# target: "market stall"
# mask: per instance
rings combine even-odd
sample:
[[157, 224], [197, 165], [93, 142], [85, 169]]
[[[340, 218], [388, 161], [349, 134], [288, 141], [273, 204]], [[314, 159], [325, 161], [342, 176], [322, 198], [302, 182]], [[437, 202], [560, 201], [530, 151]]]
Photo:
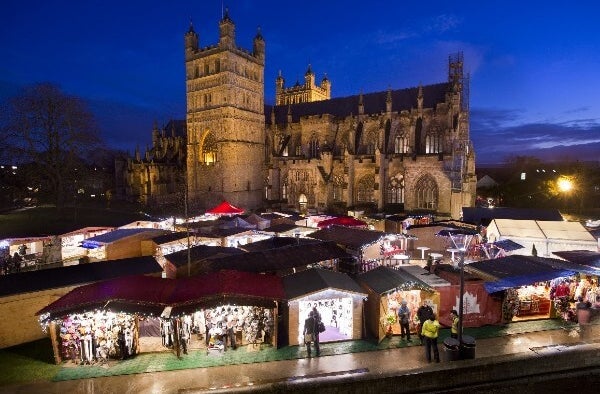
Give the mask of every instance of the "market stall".
[[357, 283], [369, 294], [365, 306], [365, 318], [367, 335], [375, 338], [378, 342], [382, 340], [388, 335], [401, 333], [397, 315], [401, 302], [406, 301], [412, 318], [409, 322], [410, 332], [416, 332], [417, 327], [414, 318], [418, 309], [426, 299], [434, 310], [439, 310], [440, 299], [438, 294], [432, 287], [400, 267], [396, 269], [388, 267], [379, 267], [357, 276]]
[[234, 348], [245, 345], [252, 345], [254, 350], [258, 350], [262, 344], [273, 345], [277, 344], [277, 328], [275, 323], [279, 304], [284, 297], [281, 279], [272, 275], [262, 275], [233, 271], [222, 271], [205, 275], [179, 279], [170, 279], [142, 276], [125, 277], [78, 287], [38, 312], [42, 328], [48, 331], [52, 341], [56, 363], [68, 358], [79, 364], [101, 363], [111, 358], [126, 358], [137, 353], [169, 349], [179, 354], [194, 348], [225, 350], [226, 344]]
[[[485, 280], [484, 286], [488, 293], [502, 296], [502, 320], [507, 323], [514, 319], [519, 320], [546, 318], [554, 316], [551, 289], [561, 283], [565, 284], [568, 279], [577, 273], [560, 265], [560, 260], [541, 257], [516, 255], [476, 262], [466, 265], [465, 270]], [[569, 291], [561, 288], [560, 297], [563, 297], [562, 292], [568, 293]]]
[[407, 251], [409, 242], [413, 237], [408, 235], [387, 233], [359, 228], [356, 228], [335, 225], [323, 228], [309, 235], [309, 237], [326, 241], [333, 241], [345, 248], [349, 253], [353, 255], [358, 266], [358, 271], [365, 272], [380, 266], [393, 266], [408, 263], [410, 257]]
[[363, 328], [363, 305], [364, 299], [367, 295], [354, 280], [345, 274], [328, 270], [314, 268], [283, 277], [283, 284], [288, 301], [287, 305], [286, 318], [289, 345], [297, 345], [303, 343], [303, 324], [312, 308], [316, 307], [321, 316], [326, 329], [320, 336], [320, 343], [337, 341], [358, 339], [362, 338]]
[[[500, 296], [491, 294], [486, 290], [485, 283], [479, 276], [471, 274], [467, 271], [464, 276], [463, 309], [463, 326], [468, 327], [480, 327], [486, 325], [491, 325], [501, 323], [501, 318], [502, 300]], [[452, 265], [446, 264], [440, 264], [435, 273], [449, 284], [445, 286], [435, 287], [440, 294], [441, 304], [440, 302], [439, 319], [440, 323], [446, 326], [451, 326], [450, 312], [453, 310], [459, 310], [460, 298], [460, 270]]]

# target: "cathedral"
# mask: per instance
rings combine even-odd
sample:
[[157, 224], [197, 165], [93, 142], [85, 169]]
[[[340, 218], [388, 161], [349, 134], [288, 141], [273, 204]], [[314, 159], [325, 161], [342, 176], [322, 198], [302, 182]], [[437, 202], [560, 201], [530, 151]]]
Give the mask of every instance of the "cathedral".
[[275, 81], [275, 105], [265, 105], [264, 93], [265, 41], [259, 29], [250, 50], [238, 47], [235, 40], [235, 24], [226, 12], [219, 23], [219, 42], [202, 47], [192, 25], [185, 34], [187, 161], [185, 176], [190, 207], [207, 209], [225, 200], [247, 210], [268, 208], [294, 210], [303, 213], [324, 212], [341, 214], [353, 209], [367, 212], [408, 213], [423, 212], [456, 219], [460, 217], [462, 206], [474, 206], [476, 185], [475, 156], [469, 134], [468, 78], [463, 75], [463, 59], [460, 53], [449, 57], [447, 81], [435, 84], [331, 98], [332, 83], [326, 76], [318, 83], [310, 64], [306, 70], [304, 83], [287, 87], [281, 71]]

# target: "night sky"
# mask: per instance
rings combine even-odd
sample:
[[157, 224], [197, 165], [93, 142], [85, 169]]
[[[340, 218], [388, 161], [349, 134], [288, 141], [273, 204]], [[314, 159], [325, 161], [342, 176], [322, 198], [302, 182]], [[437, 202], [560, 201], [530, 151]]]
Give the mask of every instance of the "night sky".
[[185, 119], [185, 93], [183, 37], [191, 21], [200, 38], [201, 48], [218, 42], [218, 24], [225, 6], [236, 26], [236, 44], [251, 51], [253, 38], [259, 25], [266, 43], [265, 95], [267, 103], [273, 104], [276, 75], [280, 69], [288, 86], [301, 81], [310, 63], [318, 81], [326, 74], [332, 84], [332, 97], [339, 97], [447, 81], [448, 56], [459, 51], [464, 53], [465, 69], [470, 75], [471, 136], [475, 146], [478, 164], [504, 162], [506, 155], [537, 155], [544, 159], [600, 160], [600, 4], [596, 2], [572, 2], [560, 7], [540, 1], [469, 2], [430, 1], [426, 2], [386, 1], [232, 1], [196, 0], [150, 1], [23, 1], [4, 0], [0, 15], [0, 46], [3, 55], [0, 64], [0, 99], [12, 96], [23, 86], [39, 82], [54, 82], [66, 93], [82, 97], [88, 101], [108, 145], [131, 152], [139, 145], [142, 149], [150, 143], [152, 126], [155, 121], [162, 126], [172, 119]]

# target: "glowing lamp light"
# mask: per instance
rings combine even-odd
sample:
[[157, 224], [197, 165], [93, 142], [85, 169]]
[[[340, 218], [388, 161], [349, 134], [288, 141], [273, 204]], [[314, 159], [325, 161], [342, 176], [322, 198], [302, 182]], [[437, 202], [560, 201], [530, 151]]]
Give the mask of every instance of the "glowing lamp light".
[[572, 190], [573, 186], [573, 184], [571, 180], [565, 177], [562, 177], [558, 179], [557, 183], [558, 189], [562, 192], [568, 192]]

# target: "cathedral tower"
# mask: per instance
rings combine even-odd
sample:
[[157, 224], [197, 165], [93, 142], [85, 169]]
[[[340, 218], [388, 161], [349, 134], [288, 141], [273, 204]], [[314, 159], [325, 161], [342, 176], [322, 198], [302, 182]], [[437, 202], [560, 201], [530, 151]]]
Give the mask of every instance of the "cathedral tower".
[[245, 209], [255, 209], [262, 205], [265, 129], [264, 102], [264, 82], [265, 44], [259, 29], [254, 39], [252, 52], [238, 47], [235, 42], [235, 25], [226, 10], [219, 24], [219, 43], [203, 48], [199, 47], [199, 39], [192, 26], [185, 35], [186, 96], [187, 108], [186, 116], [187, 130], [187, 176], [188, 200], [192, 208], [209, 208], [225, 200]]

